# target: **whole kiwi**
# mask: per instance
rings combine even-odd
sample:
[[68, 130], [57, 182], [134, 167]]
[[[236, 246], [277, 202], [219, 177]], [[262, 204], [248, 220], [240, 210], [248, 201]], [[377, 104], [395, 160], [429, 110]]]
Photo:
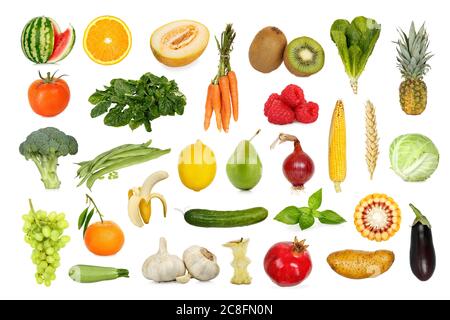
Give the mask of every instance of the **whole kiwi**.
[[283, 32], [279, 29], [272, 26], [264, 28], [257, 33], [252, 42], [249, 49], [249, 61], [253, 68], [263, 73], [269, 73], [277, 69], [282, 64], [284, 51], [287, 44], [287, 40]]

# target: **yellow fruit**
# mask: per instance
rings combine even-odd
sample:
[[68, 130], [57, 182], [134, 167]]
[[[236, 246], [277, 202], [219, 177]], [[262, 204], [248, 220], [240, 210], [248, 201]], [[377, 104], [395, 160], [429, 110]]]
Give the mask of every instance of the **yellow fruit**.
[[178, 169], [180, 180], [188, 188], [198, 192], [208, 187], [214, 179], [216, 174], [216, 160], [213, 151], [199, 140], [196, 143], [188, 146], [181, 152], [179, 159]]
[[199, 57], [204, 51], [209, 41], [209, 31], [204, 25], [195, 21], [187, 20], [179, 20], [167, 24], [154, 31], [151, 37], [150, 42], [151, 49], [157, 60], [165, 65], [172, 67], [177, 67], [184, 66], [191, 63]]
[[128, 54], [131, 48], [132, 40], [130, 31], [127, 25], [120, 19], [112, 16], [101, 16], [92, 21], [85, 30], [83, 42], [84, 49], [88, 56], [96, 63], [104, 65], [110, 65], [115, 64], [123, 60]]

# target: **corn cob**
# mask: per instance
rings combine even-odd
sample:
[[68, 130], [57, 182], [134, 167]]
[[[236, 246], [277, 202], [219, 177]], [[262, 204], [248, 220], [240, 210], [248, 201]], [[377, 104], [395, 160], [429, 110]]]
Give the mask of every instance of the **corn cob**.
[[340, 184], [345, 181], [346, 175], [346, 131], [344, 107], [343, 103], [340, 99], [336, 104], [333, 114], [330, 131], [329, 140], [329, 176], [335, 187], [336, 192], [341, 192], [341, 188]]
[[379, 242], [388, 240], [392, 237], [399, 231], [401, 222], [401, 211], [397, 203], [391, 198], [384, 194], [373, 194], [362, 199], [355, 209], [354, 217], [354, 221], [356, 228], [361, 234], [364, 237], [370, 240]]

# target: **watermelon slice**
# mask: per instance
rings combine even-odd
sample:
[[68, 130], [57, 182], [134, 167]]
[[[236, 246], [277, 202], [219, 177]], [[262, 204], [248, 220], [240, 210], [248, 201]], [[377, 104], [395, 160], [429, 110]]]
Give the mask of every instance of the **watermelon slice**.
[[62, 60], [70, 53], [73, 48], [75, 42], [76, 36], [74, 28], [70, 25], [65, 31], [61, 33], [57, 24], [53, 23], [55, 39], [54, 42], [54, 48], [52, 54], [49, 59], [47, 63], [55, 63]]

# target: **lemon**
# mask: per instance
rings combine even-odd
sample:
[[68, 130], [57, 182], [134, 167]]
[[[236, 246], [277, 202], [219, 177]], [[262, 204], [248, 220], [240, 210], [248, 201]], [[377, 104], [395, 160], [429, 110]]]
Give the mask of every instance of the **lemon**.
[[186, 147], [181, 153], [179, 157], [178, 170], [181, 182], [188, 188], [198, 192], [208, 187], [214, 180], [216, 173], [216, 160], [213, 151], [199, 140], [197, 142]]

